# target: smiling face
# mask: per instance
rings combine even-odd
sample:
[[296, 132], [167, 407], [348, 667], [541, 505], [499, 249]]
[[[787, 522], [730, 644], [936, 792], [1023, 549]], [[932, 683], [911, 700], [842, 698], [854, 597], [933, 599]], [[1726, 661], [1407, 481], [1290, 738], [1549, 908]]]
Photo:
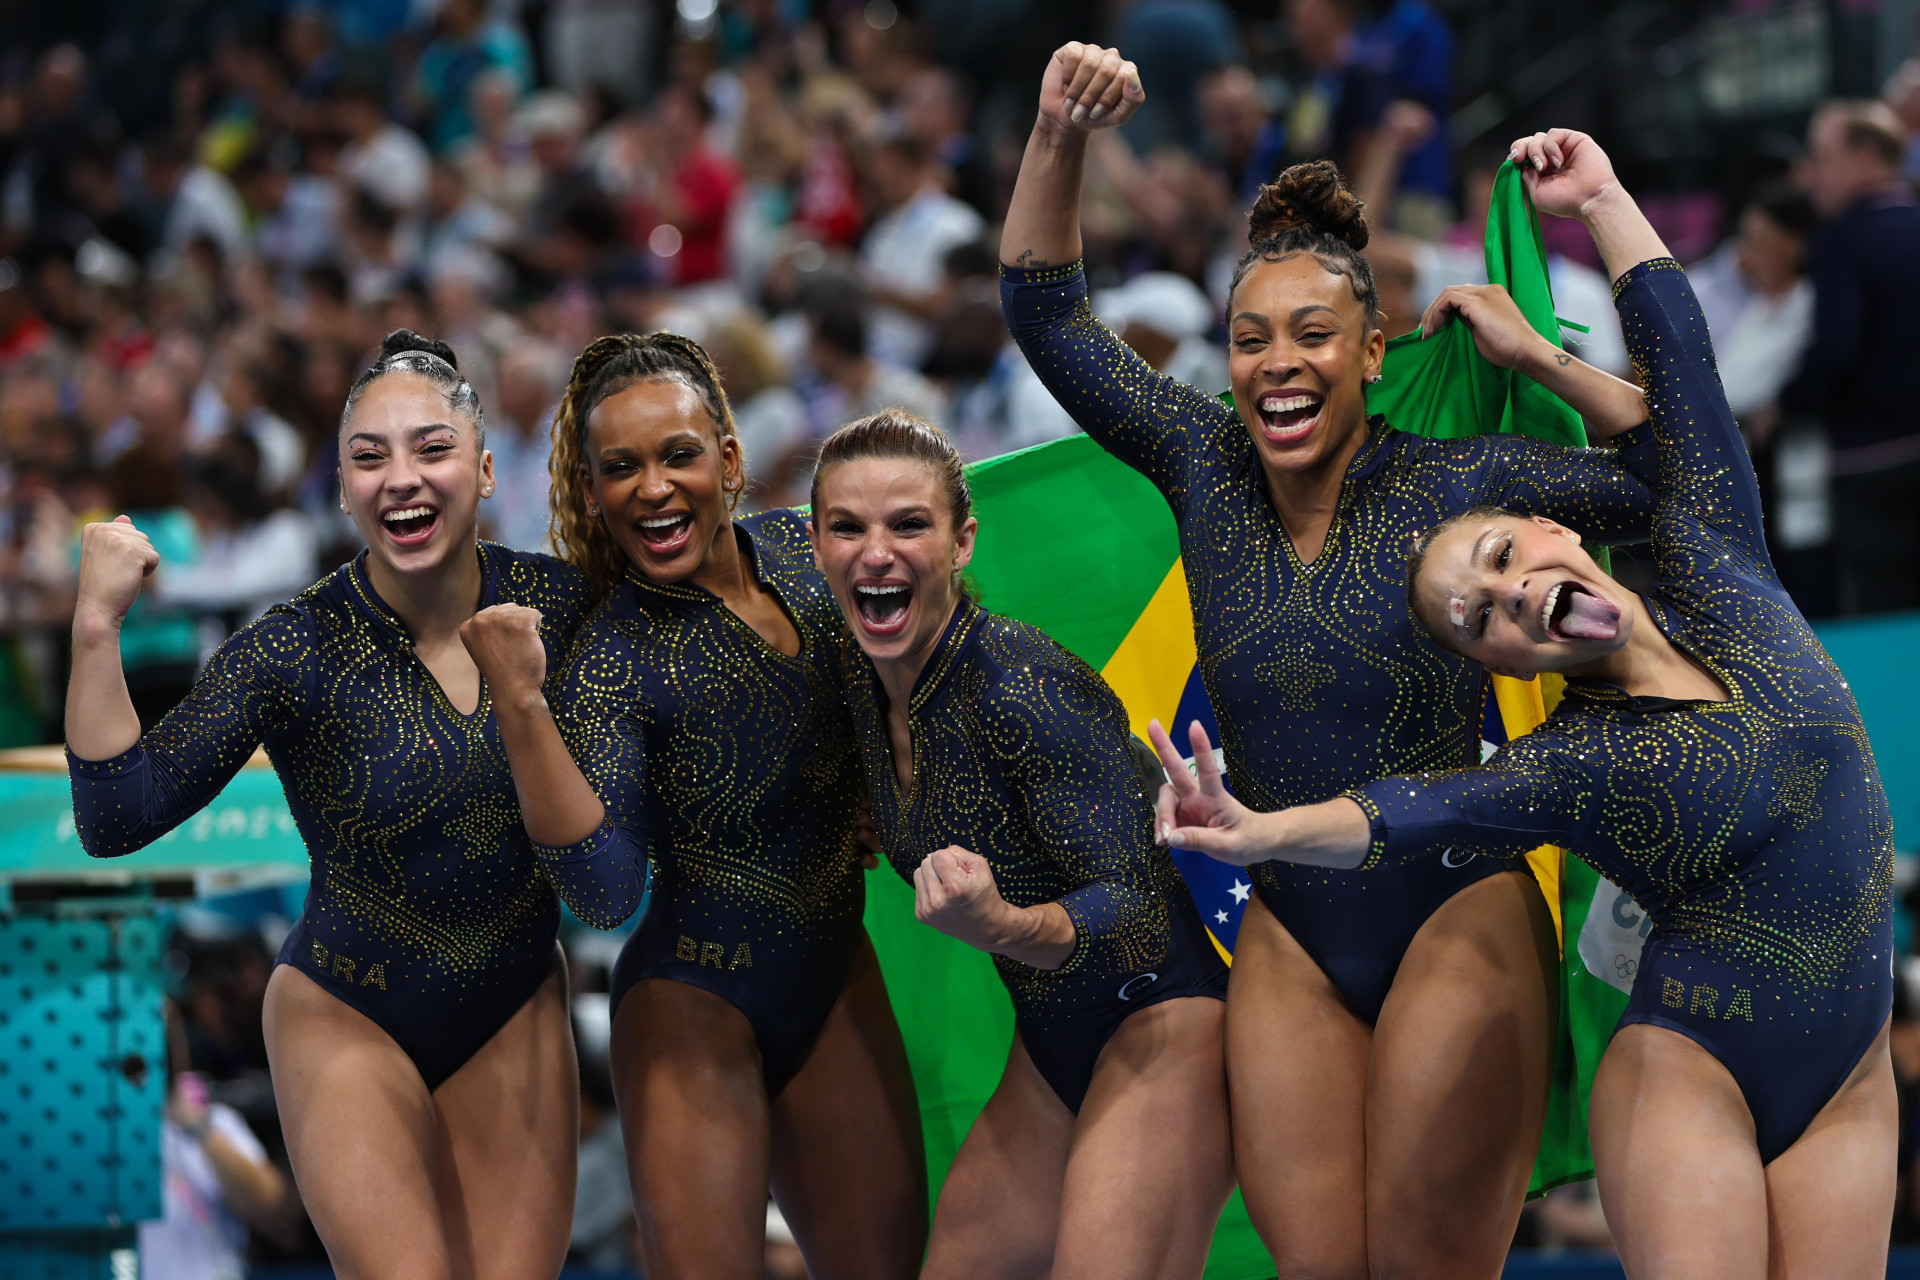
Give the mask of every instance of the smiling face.
[[1355, 448], [1365, 429], [1365, 380], [1378, 373], [1386, 344], [1345, 275], [1327, 270], [1311, 253], [1301, 252], [1277, 262], [1257, 262], [1247, 273], [1230, 301], [1229, 372], [1236, 407], [1251, 436], [1264, 469], [1271, 473], [1310, 471]]
[[1416, 575], [1413, 598], [1422, 623], [1451, 650], [1479, 662], [1495, 674], [1526, 678], [1543, 671], [1568, 671], [1597, 661], [1626, 647], [1634, 624], [1629, 593], [1599, 568], [1581, 547], [1578, 534], [1545, 518], [1498, 514], [1458, 520], [1435, 536]]
[[744, 481], [742, 452], [736, 437], [724, 436], [691, 387], [671, 379], [649, 378], [637, 381], [602, 400], [588, 417], [584, 449], [588, 506], [598, 508], [615, 544], [638, 570], [657, 583], [686, 581], [700, 571], [720, 535], [733, 536], [729, 497]]
[[457, 555], [471, 556], [475, 539], [478, 501], [493, 488], [492, 456], [481, 447], [478, 427], [469, 417], [450, 409], [439, 387], [424, 377], [407, 371], [383, 375], [367, 386], [341, 430], [342, 502], [375, 558], [394, 576], [430, 574], [445, 568]]
[[823, 571], [858, 643], [876, 665], [925, 662], [936, 646], [958, 599], [956, 576], [972, 559], [977, 523], [971, 516], [956, 526], [937, 470], [914, 458], [863, 457], [833, 465], [819, 478], [812, 530], [817, 565]]

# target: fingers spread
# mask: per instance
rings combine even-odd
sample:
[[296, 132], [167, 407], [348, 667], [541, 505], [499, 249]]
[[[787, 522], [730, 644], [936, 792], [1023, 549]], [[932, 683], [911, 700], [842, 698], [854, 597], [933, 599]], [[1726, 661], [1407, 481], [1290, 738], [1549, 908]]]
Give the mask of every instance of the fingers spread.
[[1194, 767], [1197, 782], [1202, 790], [1216, 791], [1220, 789], [1221, 772], [1205, 729], [1197, 719], [1191, 723], [1189, 735], [1193, 750]]

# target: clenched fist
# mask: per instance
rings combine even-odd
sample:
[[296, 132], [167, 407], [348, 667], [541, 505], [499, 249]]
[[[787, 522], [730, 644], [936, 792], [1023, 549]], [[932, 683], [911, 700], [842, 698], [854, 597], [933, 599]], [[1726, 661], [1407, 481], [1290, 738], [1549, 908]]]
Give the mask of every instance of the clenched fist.
[[145, 580], [160, 563], [160, 558], [147, 536], [136, 528], [125, 514], [110, 522], [91, 523], [82, 528], [75, 617], [75, 633], [94, 629], [115, 634], [141, 591]]
[[479, 611], [460, 626], [460, 638], [492, 692], [496, 705], [516, 698], [538, 696], [546, 676], [546, 653], [538, 628], [543, 616], [538, 610], [517, 604], [500, 604]]
[[1019, 912], [1001, 897], [988, 862], [964, 848], [952, 845], [929, 854], [913, 874], [916, 919], [950, 936], [982, 950], [998, 951], [1006, 941], [1009, 914]]
[[1118, 50], [1071, 41], [1056, 50], [1043, 80], [1039, 109], [1042, 117], [1061, 127], [1083, 133], [1124, 123], [1146, 99], [1136, 65], [1123, 59]]
[[1607, 155], [1590, 136], [1570, 129], [1556, 128], [1515, 140], [1508, 156], [1522, 168], [1525, 185], [1540, 213], [1578, 219], [1596, 200], [1619, 189], [1619, 183]]

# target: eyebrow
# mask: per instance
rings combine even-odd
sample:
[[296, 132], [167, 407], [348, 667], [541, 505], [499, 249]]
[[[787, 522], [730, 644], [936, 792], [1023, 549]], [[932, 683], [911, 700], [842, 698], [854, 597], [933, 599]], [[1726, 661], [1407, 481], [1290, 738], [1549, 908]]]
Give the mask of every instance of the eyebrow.
[[[453, 424], [444, 422], [423, 425], [407, 429], [403, 434], [406, 438], [416, 439], [433, 432], [441, 430], [454, 430]], [[383, 445], [387, 443], [387, 437], [366, 431], [356, 431], [348, 437], [349, 444], [359, 439], [375, 444]]]
[[1312, 313], [1324, 311], [1337, 317], [1338, 313], [1331, 307], [1324, 304], [1309, 304], [1294, 309], [1290, 315], [1290, 319], [1295, 322]]
[[1477, 565], [1483, 564], [1486, 553], [1488, 539], [1492, 537], [1498, 532], [1497, 528], [1489, 527], [1475, 542], [1470, 557], [1470, 563]]
[[1238, 322], [1242, 320], [1246, 320], [1262, 324], [1271, 324], [1270, 318], [1266, 314], [1243, 311], [1234, 315], [1231, 322]]

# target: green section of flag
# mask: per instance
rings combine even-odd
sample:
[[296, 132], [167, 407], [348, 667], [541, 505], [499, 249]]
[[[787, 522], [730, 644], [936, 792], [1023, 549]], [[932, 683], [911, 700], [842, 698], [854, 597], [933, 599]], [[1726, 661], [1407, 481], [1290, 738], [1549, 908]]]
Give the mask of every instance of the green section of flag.
[[[1435, 438], [1459, 438], [1493, 432], [1524, 434], [1566, 445], [1584, 445], [1587, 439], [1579, 415], [1552, 393], [1522, 375], [1492, 365], [1479, 355], [1467, 325], [1455, 321], [1428, 338], [1417, 330], [1388, 341], [1382, 380], [1368, 388], [1367, 408], [1399, 430]], [[1486, 235], [1486, 265], [1489, 282], [1505, 286], [1530, 326], [1557, 346], [1561, 346], [1552, 298], [1546, 256], [1536, 217], [1516, 166], [1508, 160], [1496, 175]]]
[[979, 528], [970, 576], [986, 609], [1037, 625], [1098, 670], [1112, 656], [1179, 556], [1178, 535], [1165, 501], [1149, 481], [1082, 434], [989, 460], [969, 469]]

